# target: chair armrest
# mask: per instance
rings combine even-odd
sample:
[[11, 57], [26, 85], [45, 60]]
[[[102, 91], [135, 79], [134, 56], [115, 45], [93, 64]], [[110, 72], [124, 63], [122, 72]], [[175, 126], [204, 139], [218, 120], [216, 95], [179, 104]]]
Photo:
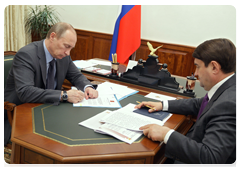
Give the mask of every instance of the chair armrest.
[[11, 126], [12, 126], [13, 116], [14, 109], [16, 106], [17, 105], [13, 103], [9, 103], [8, 101], [5, 101], [4, 104], [4, 109], [8, 111], [7, 112], [8, 120]]

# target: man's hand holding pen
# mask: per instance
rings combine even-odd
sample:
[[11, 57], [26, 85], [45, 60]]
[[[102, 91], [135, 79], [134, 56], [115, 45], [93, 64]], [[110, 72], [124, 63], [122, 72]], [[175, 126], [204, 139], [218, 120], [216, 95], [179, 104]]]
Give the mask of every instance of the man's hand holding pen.
[[85, 99], [93, 99], [98, 97], [98, 91], [92, 88], [93, 87], [88, 87], [85, 89], [84, 96], [85, 94]]

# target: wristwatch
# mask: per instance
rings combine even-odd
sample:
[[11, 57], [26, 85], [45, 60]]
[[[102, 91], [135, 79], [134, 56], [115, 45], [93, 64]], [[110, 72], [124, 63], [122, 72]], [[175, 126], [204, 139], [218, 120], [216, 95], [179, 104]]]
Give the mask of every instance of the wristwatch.
[[62, 96], [63, 102], [66, 102], [68, 100], [68, 96], [66, 91], [63, 91], [63, 95]]

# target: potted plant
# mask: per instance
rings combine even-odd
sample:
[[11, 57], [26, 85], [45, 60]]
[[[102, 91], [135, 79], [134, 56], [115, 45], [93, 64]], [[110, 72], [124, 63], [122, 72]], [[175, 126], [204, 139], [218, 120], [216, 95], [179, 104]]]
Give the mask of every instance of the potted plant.
[[58, 13], [56, 13], [54, 8], [50, 6], [44, 5], [44, 7], [40, 6], [41, 5], [36, 5], [35, 8], [30, 6], [27, 12], [27, 14], [25, 18], [25, 29], [28, 34], [32, 36], [32, 41], [36, 41], [41, 40], [45, 38], [51, 26], [60, 21], [58, 17]]

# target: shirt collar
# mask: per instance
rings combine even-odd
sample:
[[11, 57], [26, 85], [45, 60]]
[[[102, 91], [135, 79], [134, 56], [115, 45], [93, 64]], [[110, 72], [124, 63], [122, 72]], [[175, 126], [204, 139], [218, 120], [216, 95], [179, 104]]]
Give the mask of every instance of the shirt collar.
[[46, 63], [47, 63], [51, 62], [54, 58], [52, 56], [49, 52], [45, 45], [45, 41], [44, 39], [43, 44], [46, 57]]
[[231, 75], [222, 80], [212, 87], [208, 92], [208, 96], [209, 100], [210, 100], [219, 87], [230, 78], [235, 74], [235, 73]]

